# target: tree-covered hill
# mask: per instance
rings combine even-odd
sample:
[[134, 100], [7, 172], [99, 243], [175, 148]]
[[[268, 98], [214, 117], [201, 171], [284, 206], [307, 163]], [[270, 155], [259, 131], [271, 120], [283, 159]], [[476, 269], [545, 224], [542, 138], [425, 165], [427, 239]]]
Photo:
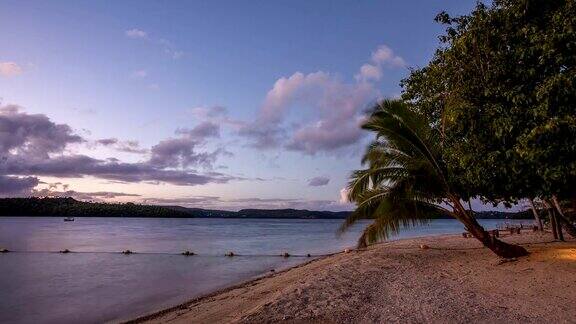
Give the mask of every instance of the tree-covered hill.
[[[78, 217], [137, 217], [176, 218], [256, 218], [279, 219], [342, 219], [347, 217], [350, 212], [344, 211], [339, 212], [290, 209], [245, 209], [238, 211], [213, 210], [197, 208], [188, 208], [180, 206], [169, 206], [145, 205], [130, 203], [100, 203], [79, 201], [72, 198], [0, 198], [0, 216], [9, 216]], [[493, 219], [510, 219], [531, 218], [531, 214], [527, 212], [516, 213], [496, 212], [478, 212], [476, 218]]]

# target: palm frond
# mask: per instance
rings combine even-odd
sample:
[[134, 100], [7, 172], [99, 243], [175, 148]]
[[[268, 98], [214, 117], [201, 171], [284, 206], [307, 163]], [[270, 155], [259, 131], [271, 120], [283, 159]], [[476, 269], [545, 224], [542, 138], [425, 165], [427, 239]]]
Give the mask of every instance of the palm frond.
[[388, 237], [403, 228], [427, 223], [429, 219], [444, 215], [453, 216], [451, 212], [441, 206], [440, 202], [445, 196], [447, 185], [444, 168], [440, 160], [441, 152], [437, 133], [430, 126], [426, 118], [412, 110], [406, 103], [398, 100], [383, 101], [373, 108], [371, 114], [361, 127], [375, 133], [375, 140], [371, 142], [362, 158], [362, 163], [367, 168], [353, 172], [348, 187], [348, 198], [357, 205], [355, 211], [347, 218], [339, 229], [340, 234], [361, 219], [374, 219], [373, 223], [367, 227], [359, 240], [359, 247]]

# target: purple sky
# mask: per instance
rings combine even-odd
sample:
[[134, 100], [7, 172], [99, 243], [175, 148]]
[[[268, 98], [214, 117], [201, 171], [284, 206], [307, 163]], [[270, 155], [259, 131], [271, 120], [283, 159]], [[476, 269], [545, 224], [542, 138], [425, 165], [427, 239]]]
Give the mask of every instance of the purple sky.
[[1, 196], [56, 195], [99, 201], [129, 201], [225, 209], [256, 208], [299, 208], [341, 210], [352, 208], [341, 199], [350, 171], [359, 167], [359, 158], [368, 136], [357, 127], [363, 111], [379, 98], [399, 96], [399, 81], [409, 73], [409, 68], [426, 65], [437, 46], [441, 27], [432, 20], [441, 9], [455, 14], [468, 12], [475, 1], [336, 2], [332, 1], [248, 2], [220, 1], [93, 1], [1, 1], [0, 8], [0, 190]]

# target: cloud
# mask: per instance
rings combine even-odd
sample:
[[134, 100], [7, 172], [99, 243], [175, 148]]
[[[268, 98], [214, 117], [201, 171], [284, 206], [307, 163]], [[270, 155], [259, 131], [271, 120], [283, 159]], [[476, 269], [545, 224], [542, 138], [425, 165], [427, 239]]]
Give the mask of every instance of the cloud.
[[406, 66], [406, 62], [402, 57], [395, 55], [393, 51], [389, 47], [385, 45], [381, 45], [372, 53], [371, 58], [371, 63], [367, 63], [361, 66], [359, 73], [355, 75], [355, 79], [360, 82], [378, 81], [382, 78], [383, 74], [383, 70], [385, 67], [394, 68], [402, 67]]
[[358, 75], [356, 75], [356, 78], [363, 81], [377, 81], [381, 79], [382, 75], [382, 70], [380, 66], [369, 64], [365, 64], [361, 66], [360, 71]]
[[96, 144], [102, 145], [104, 146], [111, 147], [116, 150], [122, 152], [140, 154], [144, 154], [148, 152], [148, 150], [141, 148], [139, 143], [136, 141], [122, 141], [116, 138], [107, 138], [103, 139], [96, 140]]
[[130, 38], [137, 39], [144, 39], [148, 37], [148, 36], [146, 32], [136, 28], [135, 28], [125, 31], [125, 35]]
[[103, 191], [93, 192], [80, 192], [72, 190], [61, 191], [57, 191], [50, 189], [42, 189], [38, 190], [34, 190], [31, 195], [37, 197], [71, 197], [78, 200], [91, 201], [104, 201], [109, 199], [113, 199], [123, 197], [138, 197], [141, 195], [128, 193], [114, 192]]
[[114, 145], [118, 143], [118, 139], [114, 138], [108, 138], [104, 139], [101, 139], [96, 141], [97, 143], [105, 146], [109, 146]]
[[199, 143], [188, 137], [182, 137], [180, 138], [172, 138], [160, 141], [160, 142], [151, 148], [151, 153], [150, 164], [163, 168], [172, 168], [179, 167], [186, 168], [192, 165], [198, 165], [211, 166], [215, 161], [218, 153], [208, 153], [204, 152], [200, 153], [196, 152], [196, 147]]
[[347, 204], [341, 204], [337, 201], [329, 200], [318, 200], [275, 198], [247, 198], [225, 199], [213, 196], [194, 196], [192, 197], [170, 198], [146, 198], [142, 200], [142, 203], [164, 205], [178, 205], [191, 208], [220, 209], [229, 210], [252, 209], [295, 209], [324, 210], [337, 211], [350, 210], [351, 206]]
[[228, 176], [217, 172], [209, 172], [201, 174], [193, 170], [185, 169], [168, 169], [148, 161], [136, 163], [124, 163], [114, 159], [100, 160], [83, 155], [58, 156], [45, 160], [33, 160], [16, 157], [9, 157], [0, 164], [0, 174], [15, 175], [29, 175], [74, 178], [81, 178], [87, 176], [123, 182], [134, 182], [165, 183], [190, 186], [211, 183], [226, 183], [233, 179], [240, 180], [240, 178]]
[[0, 76], [12, 77], [15, 76], [19, 75], [23, 73], [23, 70], [17, 63], [13, 62], [0, 62]]
[[370, 62], [362, 65], [359, 72], [355, 77], [355, 82], [347, 82], [335, 74], [323, 71], [308, 73], [297, 72], [289, 76], [279, 78], [268, 92], [254, 121], [238, 125], [238, 134], [246, 138], [250, 146], [260, 149], [269, 149], [282, 148], [310, 155], [321, 153], [337, 153], [342, 149], [358, 142], [364, 134], [359, 127], [364, 109], [369, 105], [382, 97], [374, 83], [382, 77], [383, 69], [405, 66], [405, 61], [385, 45], [381, 45], [371, 55]]
[[323, 176], [317, 176], [319, 177], [315, 177], [308, 180], [308, 186], [324, 186], [328, 184], [331, 178]]
[[83, 138], [74, 134], [71, 128], [67, 125], [53, 123], [47, 116], [40, 114], [28, 114], [20, 112], [20, 107], [14, 105], [0, 106], [0, 156], [4, 156], [9, 153], [15, 154], [21, 156], [28, 156], [37, 159], [47, 159], [51, 153], [62, 152], [67, 145], [71, 144], [84, 142]]
[[190, 112], [197, 118], [204, 120], [226, 116], [227, 116], [228, 112], [228, 111], [225, 107], [215, 105], [217, 106], [205, 107], [197, 107], [190, 109]]
[[190, 109], [191, 114], [200, 121], [205, 122], [210, 122], [219, 126], [226, 126], [231, 128], [237, 131], [242, 128], [248, 124], [244, 121], [234, 119], [229, 116], [228, 111], [224, 106], [217, 106], [205, 107], [197, 107]]
[[[298, 72], [289, 77], [279, 79], [268, 93], [260, 111], [259, 116], [255, 121], [244, 126], [239, 133], [249, 139], [252, 146], [262, 149], [281, 147], [311, 155], [321, 152], [332, 152], [357, 142], [363, 134], [358, 126], [361, 111], [371, 102], [380, 96], [379, 91], [372, 85], [368, 83], [358, 83], [348, 84], [344, 82], [337, 76], [325, 72], [319, 71], [308, 74]], [[296, 116], [309, 116], [308, 120], [292, 123], [291, 127], [287, 127], [287, 115], [291, 108]]]
[[176, 130], [176, 133], [180, 135], [186, 135], [193, 138], [200, 140], [204, 140], [211, 137], [220, 137], [220, 126], [214, 122], [208, 121], [204, 121], [199, 124], [191, 129], [181, 128]]
[[151, 156], [149, 162], [150, 164], [164, 168], [170, 168], [179, 167], [186, 168], [191, 165], [200, 166], [211, 169], [217, 158], [221, 155], [231, 156], [233, 154], [222, 148], [217, 149], [211, 152], [198, 152], [198, 148], [204, 145], [207, 139], [213, 137], [219, 137], [220, 127], [216, 124], [209, 121], [204, 121], [190, 129], [185, 128], [176, 130], [177, 138], [168, 138], [160, 142], [151, 148]]
[[185, 205], [185, 206], [202, 204], [203, 205], [212, 204], [213, 202], [217, 202], [221, 201], [219, 197], [211, 196], [196, 196], [194, 197], [172, 198], [148, 198], [142, 199], [143, 203], [149, 204], [172, 205]]
[[[28, 114], [20, 111], [19, 107], [12, 105], [0, 107], [0, 175], [2, 180], [11, 191], [28, 189], [36, 185], [37, 180], [29, 177], [45, 176], [78, 178], [88, 176], [115, 181], [128, 182], [166, 183], [178, 185], [200, 185], [210, 183], [225, 183], [232, 180], [245, 180], [213, 171], [201, 173], [189, 167], [202, 167], [210, 169], [218, 156], [231, 154], [221, 148], [211, 152], [201, 152], [197, 149], [201, 142], [190, 135], [165, 140], [152, 147], [149, 159], [135, 163], [124, 163], [115, 158], [107, 159], [99, 159], [79, 154], [72, 154], [67, 151], [68, 145], [88, 142], [74, 133], [68, 125], [54, 123], [44, 114]], [[101, 145], [112, 145], [118, 149], [131, 150], [138, 150], [137, 142], [125, 142], [112, 138], [96, 141]]]
[[374, 63], [379, 64], [387, 64], [394, 67], [401, 67], [406, 66], [406, 62], [402, 57], [395, 55], [392, 49], [385, 45], [380, 45], [377, 50], [373, 52], [371, 58]]
[[20, 177], [8, 176], [0, 175], [0, 196], [26, 196], [30, 194], [33, 188], [37, 186], [40, 182], [38, 178], [34, 177]]

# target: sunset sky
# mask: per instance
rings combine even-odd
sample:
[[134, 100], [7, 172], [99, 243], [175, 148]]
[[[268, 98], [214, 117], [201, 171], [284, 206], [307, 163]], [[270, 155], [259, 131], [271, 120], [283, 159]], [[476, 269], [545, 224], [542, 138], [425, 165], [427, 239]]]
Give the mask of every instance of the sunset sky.
[[426, 65], [437, 46], [442, 27], [432, 20], [443, 9], [452, 14], [467, 13], [476, 1], [49, 1], [2, 1], [0, 7], [0, 196], [72, 196], [86, 200], [129, 201], [227, 209], [252, 208], [296, 208], [343, 210], [351, 207], [340, 199], [351, 170], [360, 167], [359, 160], [368, 136], [357, 128], [363, 111], [378, 98], [400, 96], [399, 81], [409, 73], [409, 68]]

